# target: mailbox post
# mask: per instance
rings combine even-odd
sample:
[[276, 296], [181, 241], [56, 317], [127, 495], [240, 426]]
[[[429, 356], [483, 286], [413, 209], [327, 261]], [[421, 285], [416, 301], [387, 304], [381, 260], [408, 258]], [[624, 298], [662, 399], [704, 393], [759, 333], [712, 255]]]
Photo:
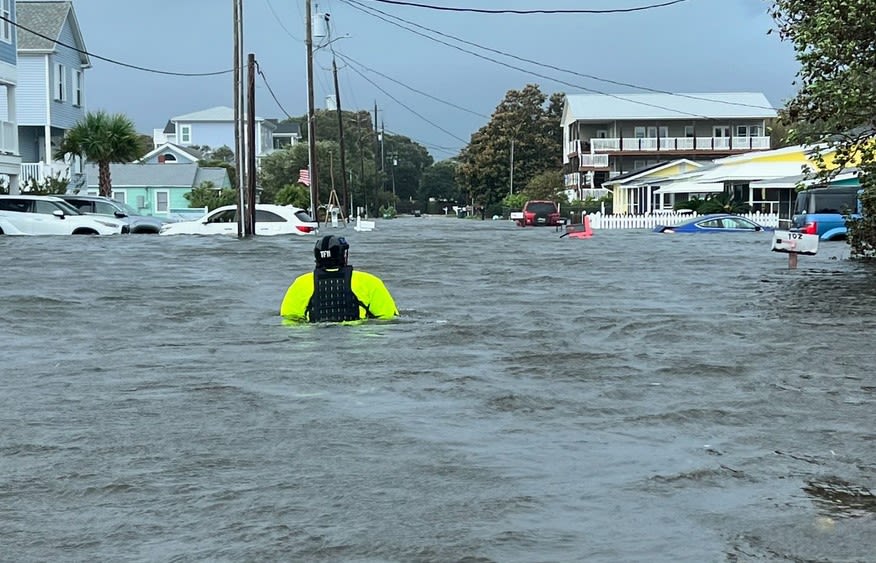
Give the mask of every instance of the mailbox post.
[[772, 241], [772, 251], [778, 252], [787, 253], [789, 257], [789, 269], [796, 269], [798, 255], [802, 254], [807, 255], [815, 255], [818, 249], [819, 237], [818, 235], [805, 234], [797, 232], [776, 230], [773, 234]]

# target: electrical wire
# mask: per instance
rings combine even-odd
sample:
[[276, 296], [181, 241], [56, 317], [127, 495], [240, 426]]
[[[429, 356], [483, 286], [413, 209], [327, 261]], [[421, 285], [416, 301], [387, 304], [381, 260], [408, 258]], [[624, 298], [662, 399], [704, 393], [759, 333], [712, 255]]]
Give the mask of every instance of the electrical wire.
[[194, 77], [201, 77], [214, 76], [232, 73], [233, 69], [211, 72], [193, 73], [189, 73], [166, 71], [130, 64], [106, 57], [101, 56], [68, 44], [54, 38], [49, 37], [24, 26], [3, 16], [0, 16], [0, 21], [8, 23], [22, 30], [41, 38], [75, 51], [106, 62], [131, 69], [158, 74], [171, 76]]
[[288, 119], [295, 120], [296, 118], [289, 114], [276, 96], [258, 62], [256, 62], [256, 68], [257, 72], [261, 78], [273, 100]]
[[529, 59], [472, 42], [450, 34], [445, 33], [387, 13], [375, 8], [366, 8], [407, 24], [449, 39], [510, 58], [538, 66], [597, 81], [649, 92], [690, 99], [734, 106], [747, 107], [774, 111], [776, 109], [772, 107], [723, 100], [718, 100], [690, 94], [678, 93], [600, 77]]
[[662, 3], [630, 8], [608, 9], [535, 9], [529, 10], [495, 9], [461, 8], [440, 6], [410, 2], [398, 0], [372, 0], [376, 2], [395, 5], [451, 12], [469, 12], [487, 14], [607, 14], [636, 12], [671, 6], [688, 0], [669, 0]]
[[353, 8], [410, 32], [452, 48], [499, 65], [547, 80], [585, 91], [610, 97], [635, 104], [651, 107], [703, 119], [711, 119], [711, 117], [661, 105], [623, 97], [622, 95], [613, 94], [575, 84], [553, 77], [527, 70], [507, 63], [446, 42], [409, 28], [378, 15], [372, 14], [369, 8], [363, 6], [355, 0], [341, 0]]

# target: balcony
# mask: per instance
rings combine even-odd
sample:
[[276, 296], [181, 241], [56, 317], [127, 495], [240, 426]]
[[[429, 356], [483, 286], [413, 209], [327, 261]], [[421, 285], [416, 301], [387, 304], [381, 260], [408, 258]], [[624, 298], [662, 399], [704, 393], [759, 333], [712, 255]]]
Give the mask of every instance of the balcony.
[[672, 153], [680, 155], [699, 153], [704, 155], [713, 154], [717, 157], [722, 154], [746, 152], [760, 150], [769, 150], [771, 139], [767, 136], [755, 137], [660, 137], [640, 138], [634, 137], [612, 138], [593, 138], [588, 141], [576, 140], [569, 143], [568, 156], [579, 156], [581, 168], [603, 168], [608, 166], [608, 161], [601, 158], [613, 153], [620, 155], [627, 154]]

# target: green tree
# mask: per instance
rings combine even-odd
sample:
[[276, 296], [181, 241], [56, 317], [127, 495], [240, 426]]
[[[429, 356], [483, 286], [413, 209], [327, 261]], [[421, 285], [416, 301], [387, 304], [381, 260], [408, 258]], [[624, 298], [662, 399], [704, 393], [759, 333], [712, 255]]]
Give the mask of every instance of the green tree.
[[460, 201], [460, 191], [455, 179], [456, 171], [458, 164], [455, 160], [449, 159], [437, 162], [423, 170], [420, 180], [420, 184], [417, 198], [422, 202], [426, 202], [431, 198], [441, 201], [451, 201], [456, 202]]
[[514, 159], [514, 186], [526, 187], [533, 177], [548, 170], [560, 171], [562, 154], [562, 130], [560, 126], [563, 98], [562, 94], [554, 94], [549, 99], [540, 91], [539, 86], [530, 84], [520, 91], [510, 90], [494, 112], [489, 123], [473, 134], [469, 145], [461, 152], [457, 179], [461, 188], [471, 199], [483, 202], [488, 205], [500, 202], [511, 190], [511, 153], [513, 141]]
[[206, 207], [210, 210], [227, 205], [234, 205], [237, 201], [237, 191], [231, 188], [219, 189], [213, 182], [207, 181], [201, 184], [183, 196], [189, 201], [189, 206], [195, 208]]
[[835, 151], [832, 165], [818, 157], [818, 178], [825, 181], [847, 166], [857, 166], [864, 191], [862, 199], [863, 219], [848, 222], [848, 240], [854, 257], [876, 257], [876, 146], [873, 139], [876, 126], [876, 43], [876, 0], [775, 0], [770, 12], [776, 23], [780, 38], [791, 42], [801, 66], [798, 76], [799, 91], [785, 108], [790, 122], [813, 126], [818, 128], [802, 127], [789, 133], [789, 138], [794, 142], [812, 145], [824, 141]]
[[563, 175], [561, 171], [555, 170], [546, 170], [533, 176], [522, 193], [529, 199], [537, 199], [557, 201], [566, 199], [564, 192]]
[[66, 133], [54, 156], [57, 159], [62, 159], [68, 154], [74, 154], [98, 165], [100, 195], [109, 197], [112, 193], [110, 163], [130, 163], [144, 155], [146, 151], [132, 121], [123, 114], [109, 114], [103, 111], [88, 113], [70, 129]]

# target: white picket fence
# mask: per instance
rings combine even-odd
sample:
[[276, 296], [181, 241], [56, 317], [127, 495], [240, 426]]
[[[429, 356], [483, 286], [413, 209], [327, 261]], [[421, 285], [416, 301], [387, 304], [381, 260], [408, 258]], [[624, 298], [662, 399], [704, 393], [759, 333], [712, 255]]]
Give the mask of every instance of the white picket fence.
[[[685, 220], [698, 216], [698, 213], [679, 213], [673, 212], [638, 215], [605, 215], [597, 212], [588, 214], [582, 212], [581, 223], [584, 219], [584, 215], [588, 215], [592, 229], [651, 229], [658, 225], [675, 225]], [[738, 214], [766, 227], [779, 228], [779, 216], [775, 213], [757, 213]]]

